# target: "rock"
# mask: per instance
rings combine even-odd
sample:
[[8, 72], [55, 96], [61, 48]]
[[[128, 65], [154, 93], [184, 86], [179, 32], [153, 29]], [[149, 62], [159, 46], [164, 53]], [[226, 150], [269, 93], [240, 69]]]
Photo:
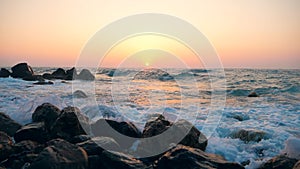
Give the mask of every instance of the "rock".
[[[119, 122], [107, 119], [101, 119], [91, 125], [91, 127], [92, 131], [95, 136], [99, 136], [110, 137], [117, 141], [117, 143], [119, 143], [122, 148], [128, 148], [132, 146], [133, 141], [126, 141], [122, 140], [123, 136], [121, 135], [129, 136], [127, 137], [139, 138], [141, 137], [141, 133], [133, 123], [129, 122]], [[109, 128], [105, 128], [105, 123], [107, 123], [116, 131], [118, 131], [116, 133], [110, 132], [110, 130]]]
[[66, 75], [65, 80], [75, 80], [77, 77], [77, 71], [75, 67], [72, 68], [66, 71]]
[[41, 82], [45, 81], [43, 77], [40, 75], [29, 75], [24, 77], [23, 76], [22, 80], [29, 81], [43, 81]]
[[259, 97], [259, 96], [256, 92], [252, 92], [247, 96], [250, 97]]
[[260, 166], [259, 169], [289, 169], [294, 168], [292, 167], [296, 164], [297, 160], [295, 159], [293, 159], [283, 155], [281, 155], [279, 156], [273, 157], [273, 158], [269, 160], [265, 163]]
[[150, 119], [145, 125], [142, 136], [143, 138], [152, 137], [160, 134], [167, 130], [172, 124], [170, 121], [166, 120], [164, 116], [160, 115], [158, 116], [160, 117]]
[[251, 141], [258, 142], [262, 140], [263, 139], [267, 139], [266, 134], [264, 131], [255, 130], [251, 129], [249, 130], [241, 129], [236, 132], [233, 132], [231, 135], [232, 138], [238, 138], [243, 141], [247, 143]]
[[4, 160], [9, 157], [10, 154], [12, 154], [12, 145], [13, 143], [12, 138], [5, 133], [0, 131], [0, 162]]
[[10, 117], [5, 114], [1, 112], [0, 113], [0, 131], [2, 131], [6, 133], [10, 136], [14, 136], [15, 132], [21, 128], [21, 125], [17, 123], [17, 122], [11, 119]]
[[43, 103], [43, 104], [37, 107], [32, 115], [32, 121], [35, 122], [43, 122], [45, 123], [45, 127], [49, 130], [50, 128], [59, 116], [61, 114], [60, 109], [53, 105], [49, 103]]
[[245, 168], [240, 165], [241, 164], [226, 161], [224, 158], [218, 155], [212, 154], [207, 153], [202, 151], [202, 150], [181, 145], [177, 145], [177, 146], [164, 154], [156, 163], [156, 169], [194, 169], [198, 168], [205, 169], [241, 169]]
[[13, 145], [13, 153], [16, 154], [22, 153], [25, 152], [30, 153], [37, 154], [41, 152], [43, 150], [44, 146], [43, 144], [40, 144], [37, 142], [29, 140], [26, 140], [22, 141]]
[[29, 169], [42, 169], [40, 168], [47, 169], [86, 169], [88, 161], [87, 163], [88, 158], [86, 152], [81, 148], [68, 142], [61, 139], [57, 139], [49, 142], [46, 144], [48, 145], [38, 156], [31, 164], [28, 168]]
[[41, 76], [45, 79], [51, 80], [55, 78], [54, 77], [52, 74], [48, 73], [45, 73]]
[[34, 73], [31, 67], [26, 63], [20, 63], [16, 65], [11, 68], [12, 71], [11, 76], [15, 78], [23, 78], [27, 76], [32, 76]]
[[11, 155], [5, 162], [4, 160], [4, 166], [5, 166], [10, 169], [27, 169], [30, 164], [39, 156], [36, 154], [24, 152], [25, 153], [15, 154]]
[[52, 76], [56, 79], [65, 79], [66, 75], [66, 73], [64, 69], [60, 68], [57, 69], [57, 70], [52, 73]]
[[101, 154], [103, 150], [109, 150], [116, 151], [120, 149], [120, 147], [118, 143], [112, 138], [108, 137], [95, 137], [91, 139], [81, 143], [76, 144], [81, 147], [86, 151], [89, 156], [94, 155], [99, 155]]
[[32, 84], [36, 85], [51, 85], [55, 84], [51, 81], [40, 81]]
[[62, 110], [60, 115], [56, 120], [53, 125], [51, 129], [51, 132], [54, 137], [62, 138], [68, 141], [72, 140], [73, 137], [79, 135], [86, 134], [85, 130], [89, 130], [88, 118], [82, 114], [80, 110], [78, 108], [74, 107], [67, 107]]
[[84, 92], [80, 90], [76, 90], [73, 94], [73, 97], [78, 98], [87, 98], [88, 97]]
[[88, 135], [79, 135], [75, 136], [69, 141], [74, 144], [79, 143], [81, 143], [89, 140], [92, 138]]
[[20, 142], [24, 140], [28, 140], [35, 141], [40, 143], [44, 143], [51, 139], [50, 135], [47, 130], [44, 123], [42, 122], [38, 122], [40, 123], [31, 123], [24, 126], [15, 133], [14, 138], [17, 143]]
[[11, 73], [9, 72], [10, 71], [4, 68], [1, 68], [0, 73], [0, 78], [5, 78], [9, 77]]
[[77, 79], [82, 80], [86, 80], [91, 81], [95, 80], [95, 76], [87, 69], [83, 69], [79, 74], [77, 77]]
[[292, 158], [299, 160], [300, 160], [300, 140], [299, 138], [291, 137], [287, 139], [285, 143], [285, 147], [283, 151], [287, 156], [287, 157]]
[[300, 169], [300, 160], [294, 165], [293, 169]]
[[238, 121], [242, 121], [249, 120], [250, 119], [249, 115], [246, 114], [241, 112], [229, 112], [231, 113], [227, 113], [226, 116], [226, 117], [231, 118], [237, 119]]
[[150, 168], [146, 166], [140, 161], [129, 155], [117, 152], [109, 151], [103, 151], [100, 156], [100, 158], [102, 161], [100, 166], [99, 167], [99, 168], [104, 169], [143, 169]]

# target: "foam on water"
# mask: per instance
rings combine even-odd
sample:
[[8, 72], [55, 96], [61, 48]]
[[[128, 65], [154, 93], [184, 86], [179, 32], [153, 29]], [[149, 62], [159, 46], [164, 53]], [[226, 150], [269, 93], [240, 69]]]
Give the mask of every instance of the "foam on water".
[[[141, 72], [127, 69], [122, 70], [108, 69], [97, 70], [95, 88], [93, 88], [93, 82], [73, 81], [64, 84], [59, 80], [54, 80], [54, 85], [39, 86], [19, 79], [5, 78], [0, 78], [0, 110], [22, 124], [30, 122], [32, 113], [37, 106], [45, 102], [49, 102], [61, 108], [68, 106], [77, 106], [93, 121], [103, 117], [119, 120], [126, 120], [133, 121], [141, 130], [149, 118], [157, 114], [164, 114], [168, 120], [175, 121], [182, 118], [192, 121], [199, 130], [204, 128], [209, 112], [212, 91], [208, 73], [214, 70], [179, 70], [179, 69], [159, 71], [154, 70]], [[240, 69], [226, 69], [227, 93], [226, 105], [221, 119], [214, 134], [209, 139], [206, 152], [220, 154], [228, 160], [246, 164], [247, 169], [256, 168], [265, 161], [281, 153], [296, 154], [292, 150], [299, 145], [300, 131], [300, 77], [300, 70], [262, 70]], [[260, 142], [246, 142], [231, 137], [232, 133], [241, 129], [262, 131], [267, 134]], [[73, 94], [72, 86], [77, 86], [89, 96], [85, 99], [73, 99]], [[55, 68], [34, 68], [35, 72], [43, 73], [55, 70]], [[132, 72], [136, 79], [131, 79], [129, 86], [121, 85]], [[256, 91], [261, 97], [255, 98], [247, 98], [250, 91]], [[116, 82], [119, 84], [113, 88], [112, 84]], [[179, 84], [182, 80], [185, 83]]]

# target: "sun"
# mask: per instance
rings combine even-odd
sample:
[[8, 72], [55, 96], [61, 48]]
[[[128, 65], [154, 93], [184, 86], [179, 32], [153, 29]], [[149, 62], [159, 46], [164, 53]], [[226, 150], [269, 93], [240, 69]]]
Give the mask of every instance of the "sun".
[[149, 62], [145, 62], [145, 66], [149, 67], [148, 66], [150, 65]]

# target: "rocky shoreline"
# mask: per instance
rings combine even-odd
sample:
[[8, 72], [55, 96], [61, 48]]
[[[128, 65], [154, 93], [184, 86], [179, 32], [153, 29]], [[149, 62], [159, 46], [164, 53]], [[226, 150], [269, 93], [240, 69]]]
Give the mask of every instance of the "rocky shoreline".
[[[67, 107], [62, 110], [49, 103], [44, 103], [36, 108], [32, 116], [32, 122], [23, 126], [19, 124], [3, 113], [0, 113], [0, 169], [99, 169], [186, 169], [193, 169], [197, 168], [210, 169], [216, 168], [221, 169], [241, 169], [245, 167], [240, 164], [226, 161], [223, 157], [205, 152], [207, 144], [207, 138], [197, 129], [188, 122], [184, 120], [179, 120], [174, 123], [167, 120], [161, 115], [148, 120], [142, 132], [132, 122], [120, 122], [108, 119], [101, 119], [94, 123], [90, 124], [88, 119], [77, 107]], [[136, 158], [131, 155], [134, 142], [126, 142], [101, 128], [102, 122], [106, 122], [119, 133], [127, 136], [137, 138], [146, 138], [155, 136], [162, 133], [167, 130], [172, 126], [177, 131], [184, 131], [186, 126], [191, 126], [191, 129], [185, 137], [176, 145], [172, 145], [172, 148], [162, 153], [155, 156], [142, 158]], [[268, 161], [261, 166], [260, 169], [277, 168], [290, 168], [299, 169], [300, 162], [286, 156], [280, 155]], [[140, 146], [149, 142], [142, 142], [136, 146], [136, 151], [147, 151]], [[155, 142], [155, 147], [150, 147], [159, 149], [163, 143], [161, 142]]]

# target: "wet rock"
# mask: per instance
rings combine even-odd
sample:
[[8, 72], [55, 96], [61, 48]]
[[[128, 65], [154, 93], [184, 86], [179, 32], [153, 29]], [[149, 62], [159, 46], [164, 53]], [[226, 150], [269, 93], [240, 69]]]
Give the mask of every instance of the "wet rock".
[[12, 145], [13, 143], [12, 138], [5, 133], [0, 131], [0, 162], [4, 160], [9, 157], [9, 156], [12, 152]]
[[250, 97], [259, 97], [259, 96], [256, 92], [252, 92], [247, 96]]
[[167, 130], [172, 124], [170, 121], [166, 120], [164, 116], [160, 115], [159, 117], [155, 118], [155, 117], [149, 120], [146, 124], [144, 128], [142, 136], [143, 138], [152, 137], [160, 134]]
[[65, 79], [66, 75], [66, 73], [64, 69], [60, 68], [58, 68], [58, 69], [54, 71], [51, 75], [56, 79]]
[[51, 126], [52, 126], [55, 121], [59, 116], [61, 114], [60, 109], [53, 105], [49, 103], [43, 103], [43, 104], [37, 107], [32, 115], [32, 121], [35, 122], [44, 122], [47, 129], [49, 130]]
[[5, 114], [1, 112], [0, 113], [0, 131], [2, 131], [6, 133], [10, 136], [14, 136], [15, 132], [21, 128], [21, 125], [17, 123], [17, 122], [11, 119], [10, 117]]
[[40, 75], [28, 75], [30, 76], [26, 76], [22, 78], [22, 80], [29, 81], [45, 81], [43, 77]]
[[289, 169], [294, 168], [292, 167], [296, 164], [297, 160], [295, 159], [293, 159], [283, 155], [278, 156], [274, 157], [265, 163], [260, 166], [259, 169]]
[[250, 130], [241, 129], [237, 131], [232, 133], [231, 136], [233, 138], [238, 138], [243, 141], [247, 143], [251, 141], [256, 142], [258, 142], [262, 140], [263, 139], [267, 139], [266, 134], [264, 131], [254, 130], [252, 129]]
[[55, 78], [54, 77], [52, 74], [48, 73], [45, 73], [41, 76], [45, 79], [51, 80]]
[[86, 80], [91, 81], [95, 80], [95, 76], [87, 69], [83, 69], [79, 74], [77, 77], [77, 79], [82, 80]]
[[[101, 119], [94, 123], [92, 124], [91, 128], [94, 135], [97, 136], [111, 137], [112, 138], [118, 142], [122, 148], [128, 148], [132, 146], [133, 141], [129, 140], [130, 141], [124, 141], [122, 138], [124, 137], [121, 135], [129, 136], [127, 137], [139, 138], [141, 137], [141, 133], [133, 123], [129, 122], [119, 122], [111, 120], [105, 119]], [[110, 126], [105, 126], [105, 124], [109, 124], [112, 128], [105, 128], [108, 127]], [[111, 132], [115, 130], [117, 132]]]
[[46, 128], [44, 123], [43, 122], [39, 122], [37, 123], [31, 123], [24, 126], [15, 133], [14, 138], [17, 143], [22, 141], [24, 140], [28, 140], [35, 141], [40, 143], [44, 143], [51, 139], [50, 135]]
[[28, 168], [29, 169], [42, 169], [40, 168], [47, 169], [83, 169], [87, 168], [88, 158], [86, 152], [81, 148], [68, 142], [61, 139], [55, 139], [57, 140], [52, 140], [46, 144], [48, 145], [38, 156], [31, 164]]
[[32, 84], [36, 85], [51, 85], [55, 84], [51, 81], [40, 81]]
[[9, 77], [11, 73], [9, 72], [10, 71], [4, 68], [1, 68], [0, 73], [0, 78], [5, 78]]
[[77, 77], [77, 71], [75, 67], [72, 68], [66, 71], [65, 81], [66, 80], [75, 80]]
[[300, 169], [300, 160], [294, 165], [293, 169]]
[[224, 158], [218, 155], [206, 153], [199, 149], [192, 148], [185, 146], [181, 145], [177, 145], [177, 146], [164, 154], [156, 163], [156, 169], [194, 169], [198, 168], [205, 169], [241, 169], [245, 168], [240, 165], [241, 164], [226, 161]]
[[13, 145], [12, 150], [13, 148], [13, 153], [15, 154], [19, 154], [25, 152], [30, 153], [37, 154], [43, 150], [44, 146], [44, 145], [34, 141], [29, 140], [26, 140], [22, 141]]
[[73, 94], [73, 97], [78, 98], [87, 98], [88, 97], [84, 92], [80, 90], [76, 90]]
[[86, 134], [85, 130], [89, 130], [88, 118], [82, 114], [80, 110], [78, 108], [74, 107], [67, 107], [62, 110], [60, 115], [56, 120], [53, 125], [51, 129], [51, 132], [54, 138], [55, 137], [62, 138], [68, 141], [72, 140], [73, 137], [79, 135]]
[[11, 155], [3, 164], [4, 164], [4, 166], [10, 169], [27, 169], [27, 167], [39, 156], [36, 154], [24, 152], [23, 153], [15, 154]]
[[15, 78], [23, 78], [27, 76], [32, 76], [34, 73], [31, 67], [26, 63], [20, 63], [16, 65], [11, 68], [12, 71], [11, 76]]
[[118, 169], [150, 169], [150, 167], [148, 167], [145, 165], [140, 161], [129, 155], [117, 152], [110, 151], [106, 151], [106, 150], [101, 153], [100, 158], [102, 161], [100, 166], [99, 167], [99, 168], [104, 169], [113, 169], [111, 168]]
[[76, 144], [81, 147], [86, 151], [89, 156], [94, 155], [100, 155], [104, 149], [109, 150], [116, 151], [120, 149], [120, 147], [118, 143], [112, 138], [108, 137], [95, 137], [91, 139], [81, 143]]
[[232, 113], [228, 113], [227, 112], [226, 117], [231, 118], [237, 119], [238, 121], [242, 121], [249, 120], [250, 119], [249, 115], [246, 114], [241, 112], [230, 112]]
[[92, 138], [88, 135], [79, 135], [75, 136], [69, 141], [74, 144], [79, 143], [81, 143], [89, 140]]

